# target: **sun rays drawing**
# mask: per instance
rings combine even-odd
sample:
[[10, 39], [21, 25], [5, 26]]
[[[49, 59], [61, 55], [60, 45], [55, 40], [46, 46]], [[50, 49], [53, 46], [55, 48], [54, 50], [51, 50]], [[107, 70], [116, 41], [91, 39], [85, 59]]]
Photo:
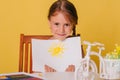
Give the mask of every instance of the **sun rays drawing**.
[[64, 53], [65, 47], [64, 49], [64, 44], [61, 42], [57, 43], [53, 43], [48, 50], [48, 51], [51, 55], [52, 56], [56, 57], [60, 56]]

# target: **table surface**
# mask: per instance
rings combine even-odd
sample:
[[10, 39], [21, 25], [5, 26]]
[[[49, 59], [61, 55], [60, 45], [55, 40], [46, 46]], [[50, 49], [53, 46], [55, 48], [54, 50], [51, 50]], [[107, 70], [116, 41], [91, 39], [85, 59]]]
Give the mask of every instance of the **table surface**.
[[46, 80], [74, 80], [74, 73], [71, 72], [67, 73], [69, 72], [54, 72], [50, 73], [52, 72], [46, 72], [48, 73], [44, 73], [43, 75], [45, 79]]
[[[75, 73], [73, 72], [45, 72], [47, 73], [42, 73], [42, 78], [46, 80], [76, 80], [75, 75]], [[95, 75], [95, 79], [93, 80], [102, 80], [104, 79], [100, 79], [97, 75]], [[90, 73], [93, 75], [94, 75], [94, 73]], [[90, 76], [91, 76], [91, 75], [90, 74]], [[89, 80], [90, 80], [90, 79], [89, 78]]]

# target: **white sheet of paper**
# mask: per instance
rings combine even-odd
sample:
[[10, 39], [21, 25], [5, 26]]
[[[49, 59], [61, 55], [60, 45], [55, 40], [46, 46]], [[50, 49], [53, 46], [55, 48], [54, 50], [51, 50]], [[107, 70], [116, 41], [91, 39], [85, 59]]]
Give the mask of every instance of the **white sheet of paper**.
[[80, 37], [70, 37], [63, 41], [55, 40], [46, 40], [36, 39], [32, 39], [32, 53], [33, 67], [33, 71], [41, 72], [45, 72], [44, 67], [45, 64], [53, 68], [59, 72], [64, 72], [67, 67], [72, 64], [76, 66], [74, 67], [78, 67], [80, 63], [81, 58], [82, 58]]

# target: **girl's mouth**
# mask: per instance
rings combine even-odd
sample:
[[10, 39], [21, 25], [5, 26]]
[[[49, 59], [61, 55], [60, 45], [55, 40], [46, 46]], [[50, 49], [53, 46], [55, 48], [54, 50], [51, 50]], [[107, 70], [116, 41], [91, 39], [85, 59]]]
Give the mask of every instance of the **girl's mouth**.
[[57, 34], [60, 36], [65, 36], [67, 34]]

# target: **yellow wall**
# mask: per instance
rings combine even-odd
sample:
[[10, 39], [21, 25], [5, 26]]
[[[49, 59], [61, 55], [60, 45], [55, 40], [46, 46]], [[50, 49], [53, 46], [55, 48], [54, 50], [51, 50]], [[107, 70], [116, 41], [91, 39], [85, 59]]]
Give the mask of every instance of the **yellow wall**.
[[[0, 73], [16, 72], [18, 70], [18, 66], [19, 46], [19, 39], [20, 33], [29, 34], [50, 34], [49, 27], [48, 29], [47, 17], [48, 9], [50, 5], [54, 0], [0, 0]], [[77, 8], [79, 17], [79, 23], [77, 27], [77, 33], [80, 33], [81, 35], [82, 41], [84, 40], [88, 40], [92, 42], [95, 41], [99, 41], [105, 44], [106, 51], [105, 49], [104, 54], [114, 48], [114, 44], [117, 43], [120, 45], [120, 36], [119, 38], [120, 30], [120, 0], [69, 0], [72, 1], [74, 3]]]

